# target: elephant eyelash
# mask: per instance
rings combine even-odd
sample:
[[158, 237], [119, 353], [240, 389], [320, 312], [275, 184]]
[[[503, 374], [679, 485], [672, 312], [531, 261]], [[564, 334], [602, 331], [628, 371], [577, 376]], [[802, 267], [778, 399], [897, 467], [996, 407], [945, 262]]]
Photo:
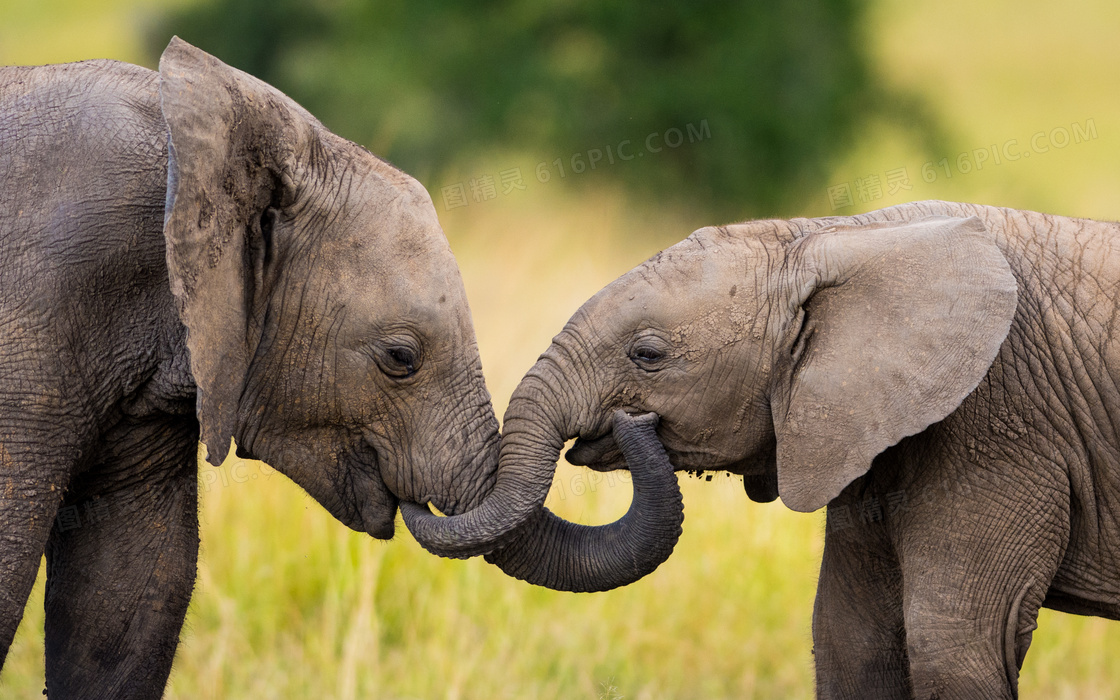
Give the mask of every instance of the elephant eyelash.
[[415, 375], [423, 364], [422, 351], [407, 339], [394, 339], [385, 343], [375, 345], [371, 353], [382, 373], [394, 379], [407, 379]]
[[629, 355], [632, 362], [638, 367], [644, 371], [651, 373], [659, 371], [663, 368], [662, 362], [666, 359], [667, 353], [663, 350], [646, 345], [637, 345], [630, 350]]
[[406, 376], [413, 374], [416, 370], [415, 366], [416, 360], [414, 353], [408, 348], [395, 347], [387, 350], [388, 356], [398, 365], [404, 369]]
[[659, 332], [650, 328], [640, 331], [627, 350], [628, 357], [636, 366], [644, 371], [651, 373], [659, 371], [664, 367], [664, 362], [671, 354], [672, 346], [668, 339]]

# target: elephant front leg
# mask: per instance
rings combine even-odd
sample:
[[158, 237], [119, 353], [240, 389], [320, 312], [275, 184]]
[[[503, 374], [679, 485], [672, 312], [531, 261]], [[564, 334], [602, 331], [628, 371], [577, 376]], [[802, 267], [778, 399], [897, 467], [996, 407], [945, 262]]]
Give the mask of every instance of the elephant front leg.
[[1012, 700], [1018, 696], [1018, 675], [1036, 625], [1037, 614], [1049, 583], [1033, 572], [1018, 570], [1005, 577], [1002, 572], [968, 572], [961, 556], [956, 571], [945, 561], [931, 568], [915, 564], [929, 573], [907, 584], [906, 624], [908, 651], [915, 698], [984, 698]]
[[865, 522], [852, 517], [852, 511], [841, 495], [841, 500], [828, 508], [826, 540], [813, 617], [813, 636], [818, 698], [826, 699], [897, 699], [910, 697], [905, 639], [903, 631], [902, 586], [901, 574], [883, 522]]
[[196, 427], [138, 426], [109, 449], [114, 460], [83, 475], [73, 486], [61, 508], [47, 548], [46, 633], [46, 681], [49, 698], [159, 698], [163, 693], [194, 584], [198, 549]]
[[[47, 436], [30, 431], [12, 440], [0, 430], [0, 667], [2, 667], [22, 617], [28, 597], [33, 587], [43, 554], [54, 522], [60, 494], [64, 490], [75, 450], [68, 450], [55, 435]], [[0, 415], [0, 426], [4, 425], [6, 416]], [[53, 447], [53, 453], [43, 446]]]
[[1000, 468], [969, 467], [970, 473], [981, 475], [971, 484], [965, 482], [954, 492], [912, 508], [905, 526], [904, 573], [905, 622], [913, 692], [915, 698], [978, 698], [1010, 700], [1018, 696], [1018, 675], [1030, 644], [1039, 609], [1063, 556], [1069, 538], [1069, 496], [1059, 474], [1038, 470], [1027, 480], [1022, 469]]

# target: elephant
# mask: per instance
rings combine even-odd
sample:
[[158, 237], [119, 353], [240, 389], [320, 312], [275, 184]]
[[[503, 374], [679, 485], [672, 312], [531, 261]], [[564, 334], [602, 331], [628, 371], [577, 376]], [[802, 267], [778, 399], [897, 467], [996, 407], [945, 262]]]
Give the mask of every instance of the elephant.
[[601, 472], [625, 466], [608, 424], [614, 411], [659, 415], [657, 433], [675, 470], [719, 471], [742, 475], [747, 496], [763, 503], [779, 498], [793, 511], [810, 512], [827, 506], [824, 549], [812, 617], [816, 691], [820, 698], [1013, 698], [1040, 607], [1120, 620], [1120, 339], [1115, 292], [1120, 285], [1120, 225], [975, 204], [928, 201], [904, 204], [856, 216], [755, 221], [700, 229], [607, 285], [577, 310], [526, 377], [540, 403], [505, 419], [530, 419], [556, 442], [577, 438], [565, 458]]
[[[155, 698], [166, 684], [195, 579], [199, 543], [197, 457], [200, 439], [212, 464], [219, 465], [235, 443], [238, 456], [262, 459], [294, 481], [344, 525], [384, 540], [393, 536], [398, 507], [411, 507], [409, 519], [424, 546], [456, 556], [482, 554], [534, 562], [536, 581], [570, 589], [599, 589], [629, 583], [667, 558], [679, 533], [682, 507], [671, 465], [654, 432], [654, 417], [619, 416], [613, 421], [643, 485], [628, 517], [600, 529], [565, 525], [553, 534], [569, 541], [534, 540], [530, 523], [554, 523], [543, 504], [551, 474], [520, 465], [516, 449], [500, 453], [500, 434], [484, 379], [462, 278], [426, 190], [418, 182], [360, 146], [340, 138], [280, 91], [175, 37], [161, 56], [159, 72], [104, 59], [56, 66], [0, 68], [0, 525], [0, 664], [11, 645], [41, 559], [46, 554], [45, 634], [46, 686], [51, 698]], [[650, 518], [663, 525], [659, 547], [643, 527]], [[590, 571], [571, 564], [603, 559]]]

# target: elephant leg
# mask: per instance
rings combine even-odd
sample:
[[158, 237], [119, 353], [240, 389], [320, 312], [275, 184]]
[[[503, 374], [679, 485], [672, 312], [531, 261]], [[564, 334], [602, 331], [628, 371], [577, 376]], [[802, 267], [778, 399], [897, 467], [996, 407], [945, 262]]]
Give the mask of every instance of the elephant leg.
[[1041, 479], [1003, 478], [1004, 473], [1018, 478], [1019, 471], [1006, 469], [983, 485], [918, 509], [907, 524], [903, 551], [905, 629], [913, 690], [915, 698], [1017, 698], [1018, 676], [1036, 624], [1038, 611], [1063, 557], [1069, 534], [1068, 496], [1058, 484], [1048, 490]]
[[68, 493], [47, 548], [46, 635], [46, 688], [51, 698], [160, 698], [166, 684], [195, 580], [198, 545], [197, 490], [197, 423], [165, 421], [123, 425], [106, 438], [105, 459], [78, 479]]
[[903, 632], [902, 579], [898, 561], [894, 554], [884, 522], [865, 523], [851, 517], [850, 506], [843, 496], [828, 509], [826, 539], [813, 617], [813, 636], [818, 698], [894, 699], [910, 697], [905, 640]]
[[0, 666], [2, 666], [22, 617], [26, 602], [34, 583], [74, 458], [74, 450], [67, 454], [57, 436], [51, 435], [48, 440], [33, 432], [15, 433], [3, 430], [2, 426], [11, 425], [0, 416]]

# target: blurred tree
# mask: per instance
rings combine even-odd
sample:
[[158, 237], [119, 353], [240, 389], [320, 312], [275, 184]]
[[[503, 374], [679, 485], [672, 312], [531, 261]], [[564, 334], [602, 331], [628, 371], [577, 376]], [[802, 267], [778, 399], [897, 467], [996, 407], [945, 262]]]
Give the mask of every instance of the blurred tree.
[[[525, 150], [549, 162], [559, 155], [570, 168], [570, 155], [630, 141], [625, 155], [642, 153], [647, 135], [656, 134], [652, 147], [685, 136], [682, 147], [661, 149], [653, 159], [617, 161], [609, 174], [658, 197], [675, 196], [735, 217], [783, 212], [823, 186], [828, 164], [849, 147], [857, 128], [870, 119], [885, 117], [901, 123], [927, 141], [935, 131], [915, 100], [888, 91], [870, 71], [861, 29], [868, 0], [770, 0], [763, 2], [676, 0], [654, 3], [583, 0], [493, 0], [477, 3], [394, 0], [212, 0], [165, 17], [151, 32], [151, 50], [157, 55], [172, 33], [279, 87], [321, 118], [333, 131], [365, 145], [425, 181], [492, 148]], [[689, 144], [688, 124], [702, 140]]]

